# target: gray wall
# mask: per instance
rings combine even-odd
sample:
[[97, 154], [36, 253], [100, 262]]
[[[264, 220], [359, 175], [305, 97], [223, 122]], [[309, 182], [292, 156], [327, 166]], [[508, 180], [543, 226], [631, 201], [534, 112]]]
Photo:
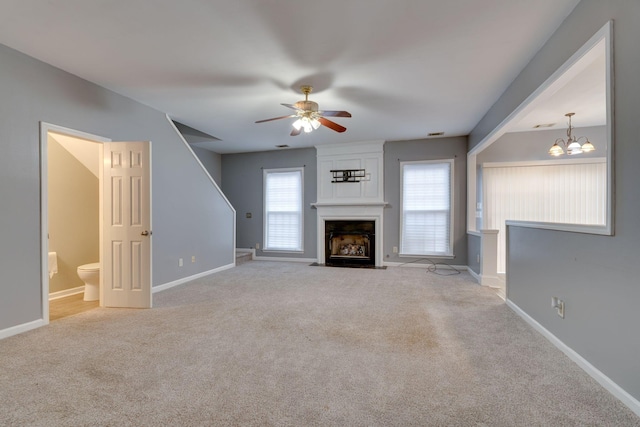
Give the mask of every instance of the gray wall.
[[222, 158], [220, 154], [199, 147], [191, 146], [192, 149], [208, 172], [216, 183], [221, 187], [222, 177]]
[[392, 141], [384, 144], [384, 190], [385, 200], [388, 204], [384, 214], [384, 261], [391, 262], [410, 262], [419, 261], [414, 258], [399, 257], [392, 250], [394, 246], [400, 246], [400, 161], [411, 161], [449, 159], [454, 158], [454, 249], [455, 259], [441, 259], [442, 262], [458, 265], [467, 265], [466, 211], [467, 137], [453, 137], [451, 138], [425, 139], [406, 141]]
[[[222, 155], [222, 174], [223, 190], [237, 211], [237, 247], [242, 248], [254, 248], [256, 243], [263, 245], [263, 206], [262, 169], [293, 167], [305, 165], [305, 220], [304, 254], [284, 254], [280, 256], [289, 257], [317, 258], [317, 247], [316, 210], [308, 205], [316, 201], [317, 185], [316, 162], [316, 149], [301, 149]], [[393, 246], [399, 246], [399, 230], [400, 172], [398, 159], [405, 160], [426, 160], [455, 158], [455, 178], [454, 247], [455, 259], [441, 261], [458, 265], [467, 265], [466, 216], [466, 137], [424, 140], [387, 142], [384, 146], [384, 187], [385, 201], [389, 203], [384, 213], [384, 261], [393, 262], [413, 262], [414, 258], [399, 258], [392, 250]], [[257, 251], [255, 253], [259, 256], [279, 256], [278, 253]], [[245, 217], [249, 211], [252, 215], [251, 220]]]
[[[316, 238], [317, 226], [317, 211], [309, 205], [316, 201], [317, 187], [317, 165], [315, 148], [284, 150], [222, 155], [222, 175], [223, 191], [237, 211], [237, 248], [255, 248], [255, 244], [259, 243], [261, 249], [256, 251], [257, 256], [297, 258], [317, 258]], [[304, 167], [304, 199], [303, 203], [304, 225], [304, 254], [290, 253], [263, 252], [263, 169], [299, 167]], [[251, 213], [252, 218], [246, 218], [246, 213]]]
[[[0, 258], [0, 293], [0, 330], [41, 319], [41, 238], [40, 215], [40, 121], [90, 133], [115, 140], [152, 140], [153, 284], [158, 285], [233, 263], [233, 212], [218, 193], [162, 113], [36, 60], [0, 44], [0, 144], [3, 148], [0, 158]], [[178, 257], [190, 260], [193, 254], [198, 261], [178, 268]]]
[[[470, 134], [470, 148], [476, 145], [610, 19], [614, 20], [614, 63], [615, 85], [614, 89], [615, 179], [615, 236], [603, 236], [515, 227], [508, 229], [508, 298], [543, 326], [635, 398], [640, 400], [640, 334], [637, 329], [640, 324], [640, 283], [637, 272], [640, 226], [638, 220], [640, 201], [637, 184], [640, 180], [640, 123], [637, 116], [640, 106], [640, 50], [637, 45], [640, 38], [640, 2], [628, 0], [583, 0]], [[550, 305], [551, 296], [558, 296], [566, 302], [566, 318], [560, 319]]]
[[467, 267], [475, 273], [480, 275], [480, 262], [479, 262], [481, 255], [481, 237], [479, 236], [469, 234], [467, 237], [467, 243], [468, 247], [467, 254]]

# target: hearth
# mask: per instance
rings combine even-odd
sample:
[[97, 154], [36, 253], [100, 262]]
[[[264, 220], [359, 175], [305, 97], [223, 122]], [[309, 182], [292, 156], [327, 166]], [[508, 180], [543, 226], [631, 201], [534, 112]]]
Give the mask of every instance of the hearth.
[[329, 266], [350, 267], [375, 267], [375, 221], [357, 220], [338, 220], [334, 221], [325, 221], [325, 265]]

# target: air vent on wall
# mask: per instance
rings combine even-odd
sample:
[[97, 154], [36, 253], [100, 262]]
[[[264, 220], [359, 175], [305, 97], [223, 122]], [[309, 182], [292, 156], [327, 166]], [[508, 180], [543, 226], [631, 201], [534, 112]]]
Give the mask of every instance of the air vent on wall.
[[277, 145], [274, 147], [282, 149], [283, 148], [289, 148], [289, 145], [285, 144], [281, 144], [283, 145]]
[[428, 133], [428, 137], [444, 136], [444, 132], [430, 132], [432, 133]]

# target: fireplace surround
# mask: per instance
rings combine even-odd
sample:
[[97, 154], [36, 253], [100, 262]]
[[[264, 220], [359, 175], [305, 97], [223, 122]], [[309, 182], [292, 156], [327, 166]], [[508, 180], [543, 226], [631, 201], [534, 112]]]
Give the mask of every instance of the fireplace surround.
[[325, 265], [329, 266], [352, 267], [375, 267], [375, 221], [351, 220], [340, 220], [336, 221], [325, 221]]
[[[383, 236], [382, 232], [383, 228], [383, 211], [386, 203], [372, 204], [349, 205], [327, 204], [319, 204], [317, 203], [312, 205], [317, 209], [318, 255], [318, 264], [324, 265], [331, 265], [331, 260], [327, 263], [328, 259], [327, 254], [327, 245], [326, 240], [327, 234], [326, 225], [335, 222], [367, 222], [370, 224], [365, 231], [369, 234], [369, 241], [370, 255], [372, 259], [372, 265], [376, 267], [382, 267], [383, 263], [382, 250]], [[372, 228], [373, 232], [368, 231]]]
[[[383, 267], [383, 213], [387, 204], [384, 200], [383, 189], [384, 141], [365, 141], [340, 144], [333, 144], [317, 146], [317, 202], [311, 204], [317, 210], [317, 262], [321, 265], [362, 266]], [[359, 180], [334, 180], [335, 171], [359, 171]], [[359, 226], [351, 226], [339, 233], [334, 224], [341, 225], [351, 223]]]

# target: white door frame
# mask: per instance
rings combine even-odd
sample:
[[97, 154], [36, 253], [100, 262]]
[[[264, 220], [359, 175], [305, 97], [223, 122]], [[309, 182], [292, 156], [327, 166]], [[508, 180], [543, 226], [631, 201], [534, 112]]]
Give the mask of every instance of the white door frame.
[[[98, 143], [112, 142], [111, 139], [100, 136], [44, 122], [40, 122], [40, 196], [41, 234], [41, 287], [42, 291], [41, 300], [41, 312], [43, 324], [49, 324], [49, 276], [47, 267], [48, 263], [48, 232], [49, 228], [48, 219], [48, 132], [58, 133]], [[102, 260], [103, 254], [103, 191], [103, 186], [99, 185], [99, 207], [100, 215], [99, 220], [100, 260]], [[101, 157], [99, 164], [99, 179], [102, 181], [104, 163]], [[101, 288], [100, 297], [100, 305], [103, 306], [103, 297]], [[150, 270], [153, 268], [150, 263]]]

